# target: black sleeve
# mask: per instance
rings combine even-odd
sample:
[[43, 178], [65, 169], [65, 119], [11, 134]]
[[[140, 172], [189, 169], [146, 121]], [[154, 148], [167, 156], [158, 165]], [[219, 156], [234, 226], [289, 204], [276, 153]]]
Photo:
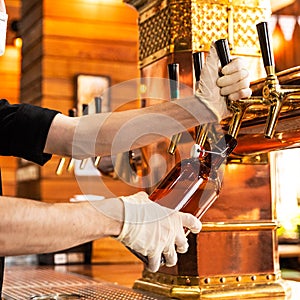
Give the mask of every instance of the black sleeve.
[[17, 104], [11, 105], [5, 100], [0, 100], [0, 155], [21, 157], [41, 165], [45, 164], [51, 158], [51, 154], [42, 153], [46, 142], [48, 132], [53, 119], [59, 112], [54, 110], [47, 109], [27, 104]]

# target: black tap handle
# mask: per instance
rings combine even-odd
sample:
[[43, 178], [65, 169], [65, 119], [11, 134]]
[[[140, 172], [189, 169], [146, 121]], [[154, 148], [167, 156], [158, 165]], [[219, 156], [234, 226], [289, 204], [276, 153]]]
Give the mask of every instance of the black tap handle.
[[68, 113], [69, 117], [76, 117], [77, 115], [77, 109], [75, 108], [71, 108], [73, 109], [69, 109]]
[[171, 63], [173, 64], [168, 64], [168, 74], [170, 81], [170, 89], [171, 97], [172, 99], [176, 99], [179, 98], [179, 64], [175, 63]]
[[230, 52], [228, 43], [227, 39], [220, 39], [215, 42], [216, 49], [221, 63], [222, 68], [223, 67], [228, 64], [229, 64], [231, 60], [230, 57]]
[[175, 63], [171, 63], [173, 64], [168, 64], [168, 75], [170, 80], [178, 81], [179, 68], [179, 64]]
[[264, 67], [275, 66], [274, 58], [273, 53], [270, 42], [268, 27], [268, 23], [266, 22], [262, 22], [256, 25], [257, 29], [262, 56], [264, 65]]
[[100, 97], [95, 97], [94, 102], [95, 100], [95, 113], [101, 113], [102, 111], [102, 98]]
[[194, 71], [196, 82], [198, 82], [200, 80], [201, 72], [203, 66], [204, 56], [204, 52], [197, 52], [193, 53], [193, 55]]
[[82, 115], [88, 115], [89, 113], [89, 108], [88, 104], [82, 104]]

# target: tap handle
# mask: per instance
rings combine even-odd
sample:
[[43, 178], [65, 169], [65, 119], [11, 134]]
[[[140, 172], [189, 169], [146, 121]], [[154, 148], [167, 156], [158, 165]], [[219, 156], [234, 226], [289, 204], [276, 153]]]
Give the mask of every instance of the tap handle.
[[88, 104], [82, 104], [82, 115], [88, 115], [89, 113], [89, 108]]
[[[201, 72], [203, 66], [204, 58], [204, 52], [200, 51], [201, 52], [197, 52], [193, 53], [193, 58], [194, 72], [196, 84], [196, 88], [197, 88], [197, 84], [200, 80]], [[202, 124], [204, 125], [200, 125], [196, 126], [195, 131], [195, 140], [196, 144], [198, 144], [202, 146], [204, 146], [207, 136], [207, 124]]]
[[[236, 138], [238, 134], [238, 132], [242, 122], [242, 119], [245, 113], [245, 108], [241, 107], [238, 107], [233, 103], [227, 99], [226, 102], [227, 102], [227, 106], [231, 111], [234, 105], [234, 107], [235, 107], [228, 132], [228, 134]], [[231, 60], [229, 47], [227, 39], [220, 39], [215, 42], [216, 49], [221, 63], [222, 68], [223, 67], [228, 64], [229, 64]]]
[[268, 27], [268, 23], [266, 22], [262, 22], [256, 25], [257, 29], [262, 56], [264, 65], [265, 68], [272, 67], [276, 66], [275, 65], [273, 53], [271, 46], [269, 35]]
[[[97, 96], [97, 97], [94, 98], [95, 104], [95, 113], [97, 114], [102, 112], [102, 98]], [[99, 166], [101, 158], [102, 157], [98, 156], [94, 158], [94, 166], [97, 168]]]
[[228, 43], [227, 39], [220, 39], [215, 42], [216, 49], [221, 63], [222, 68], [223, 67], [229, 63], [231, 61], [230, 56], [230, 52]]
[[266, 73], [267, 73], [267, 80], [264, 87], [263, 91], [263, 95], [270, 103], [269, 113], [266, 124], [265, 133], [265, 138], [272, 138], [275, 132], [275, 129], [283, 103], [282, 98], [278, 96], [278, 90], [277, 88], [278, 84], [278, 80], [276, 76], [275, 69], [275, 63], [269, 35], [268, 26], [267, 22], [262, 22], [256, 25], [257, 29], [263, 61]]
[[71, 108], [73, 109], [69, 109], [68, 114], [69, 117], [76, 117], [77, 115], [77, 109], [75, 108]]
[[168, 74], [170, 81], [170, 88], [171, 98], [174, 99], [178, 99], [179, 97], [179, 64], [175, 63], [171, 63], [173, 64], [168, 64]]
[[[168, 64], [168, 73], [170, 81], [169, 80], [171, 100], [172, 99], [178, 99], [180, 98], [179, 79], [179, 64], [175, 63], [171, 63], [173, 64]], [[179, 143], [181, 136], [181, 132], [177, 134], [172, 136], [168, 150], [168, 154], [174, 155], [177, 147], [178, 142]]]
[[[82, 115], [85, 116], [89, 114], [89, 105], [87, 104], [82, 104]], [[84, 169], [88, 160], [89, 159], [83, 159], [80, 164], [80, 169]]]
[[95, 104], [95, 113], [101, 113], [102, 111], [102, 98], [100, 97], [96, 97], [94, 98]]
[[195, 75], [196, 82], [199, 82], [204, 59], [204, 52], [200, 51], [201, 52], [197, 52], [193, 53], [194, 73]]

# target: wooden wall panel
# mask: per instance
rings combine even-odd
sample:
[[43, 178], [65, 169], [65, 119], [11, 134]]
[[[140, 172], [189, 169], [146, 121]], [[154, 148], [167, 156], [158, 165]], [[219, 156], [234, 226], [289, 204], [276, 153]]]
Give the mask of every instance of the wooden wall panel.
[[[112, 85], [135, 78], [139, 76], [137, 60], [138, 42], [137, 13], [134, 9], [123, 4], [121, 0], [119, 4], [107, 4], [95, 3], [79, 0], [22, 0], [22, 37], [24, 41], [23, 52], [21, 91], [21, 101], [58, 110], [67, 115], [69, 109], [75, 106], [76, 95], [75, 88], [75, 77], [79, 74], [105, 75], [110, 77]], [[44, 202], [68, 202], [71, 197], [82, 192], [73, 173], [67, 173], [65, 169], [61, 176], [57, 176], [55, 173], [60, 157], [54, 156], [44, 167], [39, 168], [40, 176], [39, 180], [20, 183], [19, 195], [25, 194], [30, 197], [30, 191]], [[112, 241], [107, 239], [94, 242], [93, 261], [102, 262], [137, 262], [136, 258], [117, 242], [112, 247]], [[138, 190], [111, 178], [105, 178], [108, 189], [113, 191], [117, 195], [127, 195]], [[112, 97], [112, 108], [118, 107], [123, 100]], [[136, 102], [128, 107], [135, 107]], [[102, 194], [98, 189], [95, 193]]]
[[107, 238], [99, 240], [93, 242], [92, 263], [104, 263], [109, 264], [118, 263], [140, 263], [140, 260], [136, 257], [124, 246], [119, 243], [119, 242], [112, 238]]
[[[29, 103], [35, 105], [41, 105], [41, 83], [39, 79], [35, 80], [37, 81], [30, 82], [32, 83], [26, 87], [21, 93], [22, 95], [22, 99], [26, 99], [26, 103]], [[22, 102], [24, 102], [23, 100]]]
[[[6, 7], [9, 17], [8, 21], [7, 42], [6, 54], [2, 57], [0, 57], [0, 85], [1, 91], [0, 98], [5, 98], [11, 103], [19, 103], [20, 80], [21, 60], [21, 50], [13, 46], [13, 41], [15, 34], [10, 27], [12, 22], [20, 17], [20, 0], [6, 0]], [[16, 178], [15, 173], [17, 165], [17, 161], [16, 158], [10, 157], [0, 157], [0, 164], [2, 175], [3, 187], [3, 191], [4, 195], [11, 196], [16, 196]]]
[[80, 19], [84, 21], [88, 20], [92, 20], [96, 22], [102, 22], [108, 24], [111, 22], [113, 23], [128, 24], [132, 25], [136, 21], [137, 14], [135, 10], [126, 5], [122, 4], [122, 0], [120, 0], [117, 4], [116, 1], [111, 1], [112, 3], [107, 2], [104, 4], [100, 1], [95, 5], [92, 1], [74, 0], [75, 1], [68, 0], [60, 1], [53, 5], [53, 1], [49, 0], [45, 0], [44, 5], [45, 17], [50, 17], [68, 19]]
[[[74, 77], [80, 73], [110, 76], [112, 84], [140, 76], [137, 65], [137, 43], [138, 39], [137, 18], [137, 12], [132, 8], [123, 4], [121, 0], [119, 4], [88, 3], [84, 1], [77, 1], [23, 0], [22, 35], [24, 40], [23, 53], [23, 62], [22, 91], [21, 100], [27, 102], [48, 107], [61, 109], [61, 103], [67, 103], [71, 106], [62, 110], [64, 114], [75, 102]], [[42, 84], [36, 82], [41, 80]], [[58, 103], [57, 108], [54, 101]]]
[[125, 42], [129, 41], [133, 42], [137, 39], [137, 34], [136, 30], [129, 25], [125, 24], [106, 24], [101, 22], [97, 23], [84, 23], [80, 21], [58, 20], [54, 20], [44, 19], [44, 35], [54, 35], [60, 37], [70, 38], [89, 39], [100, 39], [111, 40], [119, 42]]
[[[16, 48], [13, 46], [7, 46], [6, 52], [4, 56], [0, 58], [0, 81], [1, 93], [0, 97], [9, 100], [10, 103], [19, 103], [19, 94], [20, 68], [21, 60], [20, 49]], [[9, 196], [16, 196], [16, 180], [15, 171], [17, 166], [17, 162], [16, 158], [10, 157], [0, 157], [0, 165], [2, 174], [3, 188], [3, 194]]]
[[[76, 75], [81, 74], [106, 75], [110, 77], [112, 81], [112, 85], [134, 78], [137, 78], [136, 73], [137, 67], [131, 63], [123, 62], [117, 62], [84, 60], [80, 59], [73, 60], [72, 65], [67, 59], [63, 59], [55, 57], [48, 57], [44, 59], [43, 68], [45, 77], [43, 82], [51, 80], [54, 78], [57, 80], [52, 82], [56, 84], [60, 80], [63, 88], [67, 81], [70, 85], [74, 85], [74, 80]], [[66, 90], [61, 89], [60, 92], [62, 97], [66, 96]], [[72, 90], [72, 94], [67, 94], [67, 95], [75, 100], [74, 90]], [[48, 97], [52, 94], [46, 94], [44, 90], [44, 95]], [[57, 93], [53, 96], [57, 97]], [[55, 91], [50, 92], [55, 94]]]
[[[30, 72], [32, 68], [33, 65], [36, 65], [39, 60], [41, 60], [41, 58], [43, 54], [43, 48], [41, 43], [39, 43], [35, 45], [28, 48], [26, 52], [27, 53], [25, 57], [23, 57], [22, 62], [22, 69], [24, 76], [23, 82], [24, 86], [28, 85], [28, 81], [32, 80], [33, 79], [29, 76], [27, 76], [26, 77], [25, 72]], [[39, 71], [37, 75], [39, 76], [41, 75], [41, 71]]]
[[52, 98], [54, 97], [48, 98], [50, 97], [44, 97], [43, 100], [44, 103], [46, 103], [46, 107], [48, 108], [57, 110], [62, 113], [66, 115], [67, 115], [70, 107], [73, 107], [74, 103], [74, 99], [73, 98], [65, 99], [61, 97], [58, 99]]
[[0, 162], [2, 177], [3, 191], [3, 195], [10, 196], [15, 196], [16, 194], [16, 180], [15, 171], [17, 166], [17, 162], [16, 158], [12, 157], [0, 157]]
[[[139, 76], [137, 60], [138, 42], [137, 13], [134, 9], [123, 4], [121, 0], [119, 4], [97, 4], [84, 1], [52, 0], [23, 0], [22, 15], [22, 36], [24, 41], [23, 52], [21, 92], [21, 101], [58, 110], [67, 115], [69, 109], [75, 106], [76, 95], [75, 86], [75, 77], [79, 74], [105, 75], [110, 77], [112, 85], [135, 78]], [[58, 176], [54, 174], [59, 161], [59, 157], [55, 157], [41, 169], [40, 188], [41, 200], [51, 202], [64, 202], [74, 195], [80, 192], [73, 174]], [[112, 97], [112, 108], [118, 107], [123, 100]], [[121, 192], [127, 194], [130, 189], [123, 185]], [[110, 181], [109, 185], [114, 185], [115, 181]], [[55, 192], [59, 186], [60, 193]]]
[[[66, 39], [60, 40], [58, 45], [56, 37], [47, 36], [43, 39], [45, 41], [43, 49], [45, 55], [50, 56], [58, 56], [62, 58], [64, 57], [70, 59], [82, 59], [89, 60], [102, 61], [125, 62], [132, 63], [136, 66], [137, 57], [136, 46], [136, 42], [124, 41], [126, 42], [118, 42], [117, 48], [115, 42], [110, 40], [102, 40], [104, 39], [96, 40], [85, 40], [84, 43], [79, 39]], [[126, 77], [126, 71], [124, 75]]]
[[6, 5], [6, 9], [9, 16], [8, 21], [7, 40], [7, 45], [13, 45], [13, 42], [16, 35], [11, 29], [11, 25], [13, 21], [18, 20], [19, 20], [20, 16], [20, 12], [21, 0], [5, 0]]
[[42, 7], [37, 7], [36, 10], [37, 10], [36, 14], [32, 20], [31, 18], [31, 14], [27, 16], [26, 15], [25, 21], [23, 18], [21, 25], [20, 32], [23, 38], [23, 52], [29, 51], [27, 50], [33, 47], [33, 46], [41, 41], [41, 39], [43, 28], [43, 22], [41, 12]]

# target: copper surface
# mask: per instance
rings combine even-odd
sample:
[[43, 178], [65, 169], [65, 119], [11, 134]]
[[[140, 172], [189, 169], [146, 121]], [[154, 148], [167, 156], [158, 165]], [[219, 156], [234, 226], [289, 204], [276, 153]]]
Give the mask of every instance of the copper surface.
[[[299, 97], [296, 93], [295, 99], [288, 102], [283, 105], [275, 131], [274, 137], [271, 139], [266, 139], [264, 136], [265, 125], [268, 112], [268, 106], [262, 105], [253, 106], [248, 109], [243, 120], [238, 137], [238, 146], [235, 150], [235, 153], [241, 155], [252, 155], [256, 153], [265, 153], [274, 150], [284, 149], [290, 147], [297, 147], [300, 139], [300, 123], [299, 118], [300, 114]], [[295, 67], [281, 72], [276, 75], [281, 85], [287, 88], [299, 87], [300, 83], [300, 67]], [[261, 95], [265, 78], [263, 78], [252, 83], [251, 86], [254, 96]], [[224, 127], [228, 126], [228, 120], [223, 120]]]
[[[267, 77], [271, 84], [267, 86], [265, 78], [251, 84], [254, 97], [244, 101], [237, 110], [232, 110], [233, 117], [222, 121], [223, 128], [236, 136], [239, 145], [234, 152], [235, 157], [242, 157], [246, 154], [257, 155], [255, 163], [243, 164], [243, 159], [238, 163], [227, 164], [224, 176], [223, 187], [219, 198], [201, 219], [205, 227], [206, 222], [214, 223], [209, 230], [204, 230], [197, 235], [188, 234], [189, 248], [187, 254], [179, 254], [177, 265], [171, 268], [161, 267], [157, 275], [144, 272], [142, 279], [136, 282], [136, 287], [148, 290], [156, 290], [165, 295], [169, 295], [184, 299], [238, 299], [286, 297], [290, 292], [281, 279], [279, 264], [277, 235], [276, 230], [276, 206], [271, 194], [270, 166], [266, 157], [261, 162], [258, 156], [273, 149], [283, 148], [296, 145], [300, 139], [298, 116], [300, 97], [296, 94], [287, 101], [283, 98], [275, 99], [277, 85]], [[255, 59], [260, 55], [255, 24], [268, 17], [268, 3], [264, 1], [209, 1], [205, 0], [185, 1], [147, 1], [125, 0], [139, 11], [140, 51], [141, 77], [166, 77], [167, 64], [176, 62], [181, 66], [180, 82], [192, 88], [194, 87], [192, 59], [193, 51], [208, 51], [211, 42], [221, 38], [228, 38], [232, 54], [252, 56], [256, 74], [261, 74], [261, 67]], [[299, 85], [299, 68], [281, 73], [279, 77], [280, 84]], [[282, 107], [275, 135], [273, 130], [278, 118], [268, 118], [269, 110], [274, 105]], [[250, 278], [250, 282], [239, 282], [244, 278]], [[241, 289], [245, 292], [243, 296], [237, 296]], [[223, 230], [216, 225], [223, 221]], [[268, 121], [269, 125], [266, 135], [264, 129]], [[265, 140], [264, 135], [275, 138]], [[234, 280], [228, 282], [228, 278], [237, 278]], [[267, 74], [274, 70], [267, 69]]]

